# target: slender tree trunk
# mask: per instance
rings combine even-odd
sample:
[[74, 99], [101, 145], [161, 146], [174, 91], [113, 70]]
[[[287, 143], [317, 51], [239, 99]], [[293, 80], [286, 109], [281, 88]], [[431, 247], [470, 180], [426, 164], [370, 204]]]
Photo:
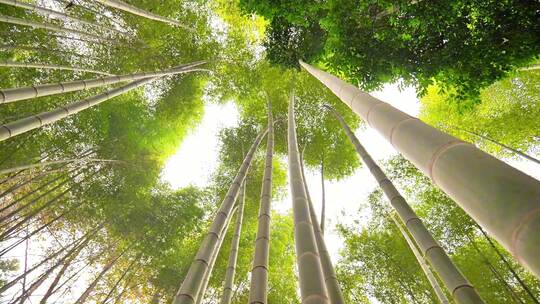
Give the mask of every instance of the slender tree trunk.
[[111, 7], [127, 12], [149, 19], [155, 20], [167, 23], [171, 25], [178, 26], [188, 30], [193, 31], [193, 29], [189, 27], [184, 25], [177, 21], [151, 13], [118, 0], [97, 0], [101, 3], [107, 6]]
[[[195, 303], [198, 304], [202, 303], [206, 292], [207, 287], [209, 283], [213, 269], [221, 248], [232, 217], [231, 215], [227, 220], [227, 221], [221, 232], [219, 237], [218, 244], [215, 249], [208, 264], [208, 270], [205, 274], [202, 281], [202, 286], [197, 296]], [[236, 213], [234, 212], [238, 209], [236, 205], [231, 213], [231, 214]]]
[[[25, 244], [24, 264], [24, 271], [25, 273], [28, 269], [28, 257], [29, 241], [27, 237]], [[26, 291], [26, 283], [27, 277], [25, 276], [23, 277], [22, 288], [22, 294], [24, 295]], [[26, 234], [28, 237], [28, 224], [26, 227]]]
[[95, 39], [99, 41], [110, 43], [117, 43], [117, 40], [105, 38], [100, 36], [85, 32], [73, 29], [66, 28], [64, 27], [46, 23], [41, 23], [14, 17], [2, 15], [0, 15], [0, 22], [18, 25], [26, 26], [39, 29], [43, 29], [51, 31], [64, 33], [73, 35], [77, 35], [89, 37]]
[[209, 232], [203, 242], [197, 253], [195, 259], [191, 265], [185, 278], [173, 300], [173, 304], [190, 304], [195, 303], [202, 287], [202, 280], [208, 270], [208, 264], [215, 249], [218, 245], [221, 232], [231, 215], [232, 210], [238, 194], [240, 185], [244, 180], [251, 163], [254, 154], [258, 146], [266, 132], [266, 130], [258, 135], [245, 158], [226, 195], [215, 217]]
[[39, 168], [52, 165], [69, 163], [84, 162], [90, 162], [113, 163], [123, 163], [122, 161], [118, 160], [105, 159], [85, 158], [76, 158], [72, 159], [56, 160], [53, 161], [36, 163], [32, 164], [24, 165], [6, 169], [0, 169], [0, 175], [28, 169]]
[[190, 63], [178, 66], [167, 70], [154, 72], [147, 72], [128, 74], [116, 76], [102, 77], [92, 79], [80, 80], [48, 84], [37, 85], [28, 87], [0, 90], [0, 103], [5, 103], [28, 99], [45, 96], [77, 91], [105, 86], [122, 82], [139, 80], [154, 77], [158, 77], [181, 73], [191, 72], [197, 70], [196, 67], [206, 63], [205, 61], [198, 61], [196, 62]]
[[520, 156], [535, 163], [540, 164], [540, 160], [533, 157], [525, 153], [502, 143], [491, 138], [478, 133], [461, 128], [453, 126], [449, 127], [472, 135], [473, 135], [482, 139], [490, 142], [499, 146]]
[[0, 61], [0, 67], [4, 67], [27, 68], [45, 69], [60, 70], [64, 70], [78, 72], [83, 72], [92, 73], [109, 76], [114, 76], [113, 74], [96, 70], [83, 68], [51, 64], [31, 63], [27, 63], [7, 61]]
[[0, 0], [0, 3], [22, 8], [28, 10], [41, 13], [59, 18], [63, 20], [67, 20], [93, 27], [97, 27], [120, 34], [120, 35], [127, 36], [126, 33], [115, 29], [114, 28], [105, 26], [101, 24], [91, 22], [68, 15], [64, 13], [53, 10], [46, 8], [41, 7], [31, 4], [23, 2], [19, 0]]
[[63, 54], [66, 56], [74, 56], [80, 58], [88, 58], [88, 56], [80, 54], [75, 52], [63, 50], [58, 48], [48, 48], [39, 46], [29, 45], [14, 45], [4, 44], [0, 46], [0, 50], [9, 51], [16, 51], [21, 50], [30, 51], [43, 54], [43, 55], [56, 54]]
[[475, 147], [430, 126], [361, 91], [356, 87], [346, 83], [334, 76], [301, 62], [302, 66], [324, 84], [356, 113], [382, 134], [399, 151], [460, 205], [471, 217], [487, 230], [524, 265], [540, 278], [540, 246], [536, 246], [540, 241], [540, 199], [540, 182]]
[[308, 204], [302, 176], [297, 142], [294, 111], [294, 96], [292, 93], [288, 113], [288, 154], [289, 172], [291, 195], [293, 203], [294, 223], [294, 231], [296, 247], [297, 264], [298, 268], [301, 299], [303, 303], [330, 303], [328, 297], [321, 261], [319, 257], [313, 223], [310, 216], [310, 209]]
[[451, 260], [443, 249], [432, 236], [423, 223], [385, 174], [371, 157], [360, 143], [340, 114], [332, 108], [328, 106], [327, 108], [334, 114], [341, 124], [345, 132], [355, 147], [359, 155], [377, 181], [393, 207], [408, 230], [422, 251], [422, 253], [427, 259], [441, 278], [446, 287], [453, 296], [457, 303], [484, 303], [484, 302], [473, 287], [462, 274]]
[[325, 211], [326, 207], [325, 198], [326, 197], [325, 193], [325, 189], [324, 170], [324, 158], [321, 162], [320, 172], [321, 178], [322, 201], [321, 210], [321, 222], [320, 226], [321, 232], [324, 236], [325, 226]]
[[90, 284], [86, 289], [76, 301], [74, 304], [81, 304], [85, 303], [88, 297], [94, 289], [95, 287], [104, 275], [115, 265], [118, 260], [126, 251], [124, 251], [116, 257], [112, 259], [103, 267], [101, 271], [98, 275]]
[[404, 230], [399, 221], [395, 216], [390, 216], [406, 241], [422, 269], [434, 291], [441, 304], [448, 304], [449, 302], [446, 296], [440, 286], [437, 280], [431, 271], [428, 265], [425, 261], [421, 254], [418, 250], [415, 244], [411, 239], [406, 231]]
[[530, 289], [524, 281], [518, 274], [509, 262], [499, 250], [496, 246], [483, 228], [479, 225], [475, 223], [475, 225], [482, 234], [487, 241], [491, 248], [494, 250], [501, 260], [519, 283], [523, 289], [529, 296], [534, 303], [538, 304], [540, 303], [538, 299]]
[[234, 280], [238, 253], [241, 233], [243, 216], [245, 199], [245, 181], [244, 181], [240, 190], [238, 200], [238, 207], [236, 213], [236, 222], [234, 232], [232, 239], [231, 250], [229, 256], [228, 263], [226, 271], [222, 297], [220, 304], [230, 304], [232, 296], [232, 289], [234, 285]]
[[300, 159], [301, 173], [302, 178], [307, 200], [309, 207], [310, 219], [313, 224], [317, 248], [319, 253], [325, 283], [329, 298], [331, 304], [343, 304], [345, 303], [340, 285], [337, 279], [331, 259], [324, 240], [324, 235], [322, 229], [322, 225], [319, 227], [313, 204], [310, 195], [305, 176], [303, 161], [303, 154]]
[[135, 258], [128, 266], [119, 278], [115, 283], [103, 300], [102, 299], [101, 304], [106, 304], [106, 303], [110, 298], [115, 290], [117, 289], [118, 285], [120, 285], [121, 282], [131, 270], [135, 264], [138, 260], [138, 258]]
[[517, 303], [524, 303], [521, 299], [515, 292], [513, 288], [508, 283], [495, 267], [492, 264], [489, 260], [480, 249], [477, 245], [473, 238], [469, 235], [467, 233], [467, 239], [468, 237], [470, 243], [486, 265], [490, 270], [495, 277], [505, 288], [510, 295], [511, 298]]
[[537, 64], [532, 66], [521, 68], [519, 68], [518, 71], [527, 71], [536, 70], [540, 69], [540, 64]]
[[[270, 244], [271, 214], [272, 188], [272, 175], [273, 165], [272, 167], [274, 148], [274, 134], [272, 108], [270, 100], [268, 98], [268, 131], [265, 164], [260, 201], [260, 207], [258, 217], [258, 227], [253, 256], [253, 266], [251, 272], [251, 280], [248, 304], [267, 304], [268, 282], [269, 256]], [[232, 276], [222, 299], [221, 304], [229, 304], [232, 299], [232, 291], [234, 275], [234, 269], [232, 269]], [[236, 264], [236, 255], [233, 262]], [[236, 246], [239, 246], [237, 241]]]

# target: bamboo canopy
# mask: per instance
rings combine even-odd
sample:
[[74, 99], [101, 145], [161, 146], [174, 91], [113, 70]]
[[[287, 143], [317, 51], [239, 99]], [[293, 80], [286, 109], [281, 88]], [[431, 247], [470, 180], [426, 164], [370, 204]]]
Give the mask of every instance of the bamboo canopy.
[[400, 152], [461, 206], [470, 216], [490, 233], [508, 250], [513, 254], [520, 263], [540, 278], [540, 233], [540, 182], [473, 146], [424, 123], [418, 119], [400, 111], [332, 75], [300, 61], [303, 68], [319, 80], [358, 115], [393, 145]]

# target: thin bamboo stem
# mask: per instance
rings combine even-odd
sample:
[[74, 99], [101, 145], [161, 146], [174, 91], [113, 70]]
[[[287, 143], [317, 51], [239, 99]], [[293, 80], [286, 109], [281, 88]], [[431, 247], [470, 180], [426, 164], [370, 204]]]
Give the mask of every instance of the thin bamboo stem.
[[50, 64], [30, 63], [15, 62], [7, 61], [0, 61], [0, 67], [4, 67], [27, 68], [45, 69], [60, 70], [65, 70], [77, 72], [84, 72], [110, 76], [114, 76], [114, 74], [109, 73], [95, 70], [91, 69], [87, 69], [78, 67], [74, 67], [59, 65]]
[[293, 206], [294, 220], [294, 230], [299, 281], [302, 303], [329, 303], [328, 295], [315, 235], [314, 226], [311, 220], [310, 212], [301, 172], [301, 166], [299, 156], [296, 132], [294, 109], [294, 94], [291, 94], [288, 113], [288, 155], [290, 186]]

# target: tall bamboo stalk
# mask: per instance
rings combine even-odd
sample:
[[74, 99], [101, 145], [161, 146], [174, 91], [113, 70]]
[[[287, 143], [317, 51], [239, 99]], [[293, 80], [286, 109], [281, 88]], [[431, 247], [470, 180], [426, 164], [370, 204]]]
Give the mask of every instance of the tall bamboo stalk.
[[325, 227], [326, 201], [325, 187], [324, 170], [324, 159], [322, 159], [321, 162], [320, 170], [321, 180], [321, 192], [322, 190], [321, 199], [321, 221], [320, 226], [321, 232], [324, 236]]
[[5, 67], [28, 68], [46, 69], [59, 70], [65, 70], [77, 72], [85, 72], [99, 74], [101, 75], [114, 76], [114, 74], [109, 73], [95, 70], [76, 67], [67, 66], [50, 64], [30, 63], [26, 63], [7, 61], [0, 61], [0, 67]]
[[449, 303], [448, 299], [441, 288], [437, 280], [431, 271], [428, 265], [424, 259], [422, 255], [418, 250], [415, 244], [411, 239], [406, 231], [404, 230], [399, 221], [396, 217], [392, 215], [391, 217], [397, 227], [403, 236], [414, 255], [418, 262], [422, 270], [426, 276], [436, 295], [440, 303], [445, 304]]
[[477, 222], [488, 231], [525, 266], [540, 278], [540, 233], [540, 182], [477, 148], [430, 126], [361, 91], [356, 87], [346, 83], [334, 76], [301, 62], [302, 66], [324, 84], [355, 112], [377, 130], [400, 152], [452, 198]]
[[331, 304], [343, 304], [345, 303], [341, 289], [328, 251], [324, 240], [323, 225], [319, 226], [310, 195], [304, 171], [303, 154], [300, 159], [301, 169], [301, 174], [309, 208], [310, 218], [313, 224], [317, 247], [320, 257], [323, 274], [329, 298]]
[[212, 255], [218, 245], [223, 228], [226, 224], [232, 213], [233, 207], [239, 192], [239, 188], [245, 178], [252, 161], [253, 156], [262, 139], [266, 133], [266, 129], [256, 137], [229, 189], [216, 215], [208, 233], [199, 249], [191, 266], [173, 301], [173, 304], [192, 304], [196, 302], [197, 296], [202, 288], [204, 276], [208, 270], [209, 263]]
[[155, 20], [167, 23], [171, 25], [178, 26], [188, 30], [192, 31], [193, 29], [175, 20], [154, 14], [121, 1], [117, 0], [97, 0], [101, 3], [107, 6], [111, 7], [127, 12], [149, 19]]
[[299, 156], [295, 124], [294, 105], [294, 96], [292, 93], [288, 111], [288, 152], [289, 174], [294, 217], [294, 228], [296, 251], [300, 290], [301, 294], [301, 302], [313, 304], [318, 303], [329, 303], [325, 281], [317, 246], [314, 228], [310, 215], [310, 209], [308, 204], [301, 172], [301, 166]]
[[43, 162], [25, 165], [22, 165], [15, 167], [3, 169], [0, 170], [0, 175], [6, 174], [14, 172], [21, 170], [26, 170], [36, 168], [40, 168], [52, 165], [70, 163], [78, 163], [82, 162], [86, 163], [90, 163], [94, 162], [99, 163], [123, 163], [123, 161], [107, 159], [85, 158], [77, 158], [73, 159], [55, 160], [53, 161]]
[[422, 253], [430, 263], [458, 304], [459, 303], [484, 303], [474, 288], [461, 273], [442, 248], [432, 236], [423, 223], [385, 174], [364, 148], [339, 113], [329, 106], [326, 107], [336, 116], [348, 137], [355, 147], [357, 152], [372, 174], [380, 186], [407, 229], [421, 249]]
[[158, 77], [194, 71], [196, 71], [195, 67], [207, 63], [204, 61], [198, 61], [196, 62], [186, 64], [163, 71], [136, 73], [116, 76], [102, 77], [91, 79], [38, 85], [27, 87], [0, 90], [0, 103], [5, 103], [28, 99], [45, 96], [77, 91], [83, 90], [129, 81], [139, 80], [151, 77]]
[[[272, 109], [270, 101], [268, 99], [268, 130], [267, 145], [265, 163], [260, 201], [260, 206], [258, 218], [258, 228], [255, 243], [255, 248], [253, 256], [253, 266], [251, 272], [251, 279], [249, 297], [248, 303], [253, 304], [259, 303], [262, 304], [267, 304], [269, 258], [270, 240], [271, 216], [272, 182], [272, 172], [273, 168], [272, 163], [273, 159], [274, 141], [273, 120]], [[232, 294], [232, 289], [229, 289], [228, 302], [222, 302], [222, 304], [229, 304]]]
[[240, 190], [238, 200], [238, 207], [236, 213], [236, 222], [234, 232], [232, 239], [231, 249], [229, 254], [228, 263], [226, 271], [223, 292], [220, 303], [223, 304], [230, 304], [231, 302], [236, 268], [238, 252], [242, 227], [243, 216], [245, 200], [245, 192], [246, 186], [244, 181]]
[[81, 295], [75, 302], [75, 304], [82, 304], [86, 302], [86, 300], [94, 289], [97, 284], [101, 279], [116, 263], [119, 259], [126, 251], [124, 249], [124, 251], [111, 260], [103, 267], [101, 271], [98, 275], [90, 284]]
[[89, 37], [95, 39], [99, 41], [110, 43], [116, 43], [119, 41], [112, 39], [106, 38], [79, 30], [71, 29], [64, 27], [51, 24], [43, 23], [36, 22], [19, 18], [4, 15], [0, 15], [0, 22], [8, 23], [18, 25], [26, 26], [39, 29], [45, 29], [51, 31], [64, 33], [73, 35], [77, 35]]
[[103, 102], [144, 85], [156, 79], [155, 77], [152, 77], [134, 81], [122, 86], [105, 92], [58, 108], [53, 110], [26, 117], [0, 126], [0, 141], [2, 141], [12, 137], [60, 120], [94, 106], [98, 105]]
[[0, 4], [1, 3], [21, 8], [35, 12], [37, 12], [56, 17], [65, 20], [67, 20], [86, 25], [94, 27], [98, 27], [106, 30], [115, 32], [122, 35], [126, 35], [126, 33], [113, 28], [102, 25], [102, 24], [90, 22], [82, 19], [71, 16], [61, 12], [46, 8], [23, 2], [19, 0], [0, 0]]

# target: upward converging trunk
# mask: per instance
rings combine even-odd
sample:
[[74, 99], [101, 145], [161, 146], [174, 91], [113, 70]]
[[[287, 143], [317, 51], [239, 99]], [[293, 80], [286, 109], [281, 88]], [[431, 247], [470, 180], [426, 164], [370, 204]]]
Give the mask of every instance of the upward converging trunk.
[[430, 126], [361, 91], [356, 87], [345, 82], [334, 76], [301, 62], [301, 64], [306, 70], [317, 78], [372, 127], [379, 131], [393, 146], [422, 171], [439, 187], [458, 203], [469, 215], [489, 232], [524, 265], [540, 278], [540, 233], [540, 199], [540, 182], [477, 148]]
[[294, 222], [294, 231], [301, 298], [302, 303], [329, 303], [325, 281], [316, 241], [313, 223], [312, 223], [301, 171], [296, 132], [294, 109], [294, 95], [291, 94], [288, 113], [288, 157], [291, 194], [293, 204]]
[[425, 261], [422, 255], [418, 250], [415, 244], [411, 239], [408, 234], [403, 228], [400, 223], [398, 219], [392, 215], [391, 217], [397, 227], [403, 236], [414, 255], [422, 269], [434, 291], [441, 304], [448, 304], [449, 302], [446, 296], [440, 286], [437, 280], [431, 271], [429, 267]]
[[433, 267], [457, 303], [484, 303], [473, 287], [461, 273], [442, 248], [432, 236], [423, 223], [385, 174], [371, 157], [360, 143], [340, 114], [332, 108], [328, 106], [326, 107], [336, 116], [350, 140], [356, 148], [357, 152], [363, 161], [379, 184], [384, 193], [406, 227], [422, 251], [422, 253], [427, 259]]
[[[267, 304], [268, 277], [270, 240], [271, 212], [272, 184], [272, 175], [273, 165], [272, 167], [274, 144], [274, 133], [273, 124], [274, 124], [270, 100], [268, 100], [268, 130], [267, 145], [265, 163], [260, 201], [260, 206], [258, 218], [258, 228], [255, 243], [255, 248], [253, 256], [253, 266], [251, 272], [251, 282], [250, 286], [249, 299], [248, 303], [253, 304]], [[229, 304], [232, 296], [232, 289], [228, 291], [228, 301], [222, 301], [222, 304]]]
[[5, 103], [45, 96], [77, 91], [115, 84], [121, 82], [139, 80], [151, 77], [158, 77], [195, 71], [199, 71], [195, 67], [199, 66], [205, 63], [205, 61], [199, 61], [182, 65], [163, 71], [136, 73], [116, 76], [102, 77], [91, 79], [73, 81], [38, 85], [27, 87], [0, 90], [0, 103]]
[[142, 17], [167, 23], [172, 25], [181, 27], [188, 30], [192, 31], [193, 29], [180, 23], [180, 22], [161, 16], [151, 13], [118, 0], [97, 0], [101, 3], [107, 6], [111, 7], [131, 13]]
[[50, 30], [51, 31], [64, 33], [73, 35], [84, 36], [92, 38], [99, 41], [110, 43], [117, 43], [118, 41], [89, 33], [83, 31], [72, 29], [67, 28], [60, 26], [45, 23], [41, 23], [13, 17], [2, 15], [0, 15], [0, 22], [8, 23], [17, 25], [28, 26], [34, 28]]
[[320, 171], [321, 179], [321, 192], [322, 190], [321, 199], [321, 221], [320, 226], [321, 232], [324, 236], [325, 227], [325, 223], [326, 203], [325, 187], [324, 170], [324, 157], [321, 161]]
[[189, 304], [196, 303], [199, 294], [203, 286], [203, 280], [207, 272], [209, 271], [208, 266], [213, 254], [218, 246], [223, 229], [230, 217], [241, 185], [245, 178], [255, 152], [266, 132], [266, 130], [258, 135], [246, 156], [225, 197], [216, 215], [208, 233], [197, 253], [195, 259], [189, 269], [185, 278], [173, 300], [173, 304]]
[[236, 222], [232, 239], [231, 249], [230, 252], [226, 271], [222, 297], [220, 304], [230, 304], [232, 296], [232, 288], [234, 285], [234, 280], [238, 253], [241, 233], [245, 200], [245, 180], [239, 194], [238, 203], [238, 207], [236, 213]]
[[312, 202], [306, 180], [305, 175], [303, 161], [303, 155], [300, 160], [302, 178], [307, 199], [309, 206], [310, 218], [313, 224], [317, 247], [319, 254], [325, 282], [329, 298], [331, 304], [344, 304], [345, 302], [343, 297], [341, 288], [339, 285], [331, 259], [324, 240], [323, 226], [319, 227], [317, 219]]
[[90, 69], [83, 68], [51, 64], [29, 63], [7, 61], [3, 60], [5, 61], [0, 61], [0, 67], [4, 67], [27, 68], [47, 69], [58, 70], [65, 70], [77, 72], [85, 72], [92, 73], [109, 76], [114, 76], [113, 74], [101, 71]]
[[37, 12], [62, 19], [63, 20], [67, 20], [86, 25], [94, 27], [98, 27], [103, 29], [117, 33], [124, 36], [127, 34], [114, 28], [105, 26], [101, 24], [91, 22], [62, 13], [51, 9], [45, 8], [18, 0], [0, 0], [0, 3], [10, 5], [32, 11]]

